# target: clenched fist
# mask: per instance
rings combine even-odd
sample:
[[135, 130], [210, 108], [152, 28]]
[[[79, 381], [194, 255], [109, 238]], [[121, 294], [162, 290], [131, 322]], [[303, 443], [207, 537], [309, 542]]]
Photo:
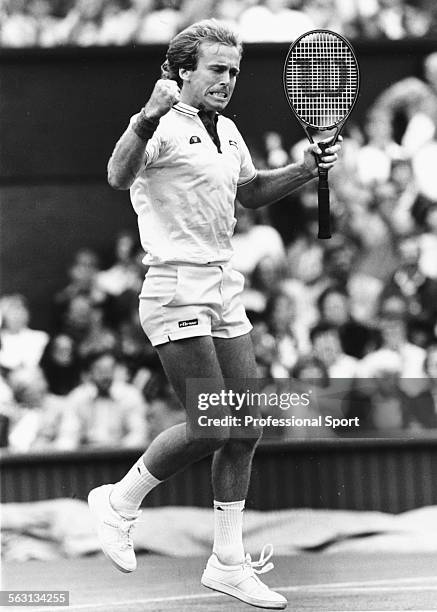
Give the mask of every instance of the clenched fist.
[[158, 119], [167, 113], [180, 99], [180, 90], [176, 81], [168, 79], [159, 79], [156, 83], [149, 99], [145, 107], [146, 116], [152, 119]]

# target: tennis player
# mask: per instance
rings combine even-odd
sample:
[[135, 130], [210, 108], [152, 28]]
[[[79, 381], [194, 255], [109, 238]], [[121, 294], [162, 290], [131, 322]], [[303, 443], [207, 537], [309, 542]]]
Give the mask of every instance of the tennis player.
[[[244, 277], [230, 267], [231, 239], [235, 222], [234, 205], [236, 197], [245, 207], [256, 208], [279, 200], [317, 176], [317, 167], [314, 154], [322, 154], [317, 145], [307, 145], [302, 162], [273, 170], [256, 171], [245, 142], [233, 122], [221, 114], [230, 100], [239, 74], [242, 46], [238, 37], [228, 26], [214, 20], [197, 22], [181, 32], [170, 42], [162, 72], [144, 108], [134, 116], [115, 147], [108, 166], [108, 181], [115, 189], [130, 189], [132, 204], [137, 214], [141, 241], [146, 254], [144, 261], [149, 267], [140, 296], [140, 317], [145, 332], [157, 350], [166, 373], [187, 413], [187, 424], [174, 425], [155, 438], [142, 456], [120, 482], [94, 488], [89, 495], [90, 509], [95, 518], [103, 551], [119, 570], [129, 573], [137, 568], [130, 531], [138, 517], [142, 500], [154, 487], [202, 457], [213, 454], [212, 479], [214, 498], [214, 546], [201, 580], [203, 585], [259, 607], [283, 610], [288, 601], [261, 582], [257, 575], [271, 569], [272, 547], [265, 547], [258, 562], [253, 562], [243, 549], [242, 518], [251, 470], [252, 457], [262, 431], [255, 427], [240, 438], [233, 437], [225, 426], [210, 432], [209, 437], [188, 435], [192, 421], [197, 415], [196, 406], [186, 406], [186, 381], [193, 378], [210, 380], [208, 391], [220, 393], [227, 379], [241, 380], [243, 386], [258, 375], [250, 335], [251, 326], [240, 299]], [[326, 150], [321, 159], [322, 168], [331, 169], [341, 148], [338, 144]], [[208, 417], [227, 415], [228, 406], [210, 406]]]

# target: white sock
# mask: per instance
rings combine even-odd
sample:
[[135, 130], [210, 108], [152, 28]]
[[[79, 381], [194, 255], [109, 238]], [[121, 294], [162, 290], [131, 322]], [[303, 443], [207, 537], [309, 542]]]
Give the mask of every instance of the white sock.
[[152, 489], [162, 482], [154, 477], [145, 466], [142, 456], [133, 466], [124, 477], [124, 478], [115, 484], [110, 496], [110, 501], [113, 508], [125, 518], [131, 518], [136, 515], [143, 499]]
[[242, 538], [242, 530], [243, 512], [245, 504], [245, 500], [232, 502], [224, 502], [214, 501], [214, 540], [213, 551], [221, 562], [228, 565], [235, 565], [244, 561], [244, 550]]

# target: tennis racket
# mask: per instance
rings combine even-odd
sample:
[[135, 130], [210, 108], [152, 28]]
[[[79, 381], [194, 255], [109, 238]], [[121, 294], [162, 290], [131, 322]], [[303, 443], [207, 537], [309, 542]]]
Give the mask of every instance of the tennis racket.
[[[346, 39], [337, 33], [327, 30], [314, 30], [301, 35], [290, 47], [284, 64], [283, 79], [285, 93], [289, 104], [294, 114], [302, 126], [310, 142], [315, 143], [310, 130], [318, 132], [336, 129], [331, 141], [317, 142], [322, 151], [335, 143], [346, 120], [352, 111], [358, 96], [360, 79], [359, 66], [352, 47]], [[328, 171], [320, 167], [320, 156], [317, 156], [318, 168], [318, 204], [319, 226], [318, 238], [326, 239], [331, 237]]]

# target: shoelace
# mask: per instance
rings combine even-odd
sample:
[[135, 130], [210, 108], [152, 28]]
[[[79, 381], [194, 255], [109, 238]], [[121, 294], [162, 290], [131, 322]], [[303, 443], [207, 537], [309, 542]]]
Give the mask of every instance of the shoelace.
[[133, 547], [133, 543], [131, 533], [132, 530], [135, 526], [135, 522], [131, 520], [123, 519], [121, 524], [120, 526], [120, 530], [122, 533], [124, 537], [125, 535], [126, 541], [122, 543], [128, 548], [132, 548]]
[[120, 522], [117, 523], [105, 520], [104, 522], [111, 527], [118, 529], [120, 533], [122, 541], [123, 548], [133, 548], [133, 543], [131, 534], [131, 530], [136, 526], [137, 519], [128, 519], [122, 518]]
[[258, 561], [252, 561], [251, 557], [249, 553], [246, 554], [245, 562], [244, 565], [251, 567], [256, 574], [263, 574], [268, 572], [274, 568], [274, 564], [272, 562], [268, 562], [273, 554], [273, 546], [270, 544], [268, 544], [263, 547]]

